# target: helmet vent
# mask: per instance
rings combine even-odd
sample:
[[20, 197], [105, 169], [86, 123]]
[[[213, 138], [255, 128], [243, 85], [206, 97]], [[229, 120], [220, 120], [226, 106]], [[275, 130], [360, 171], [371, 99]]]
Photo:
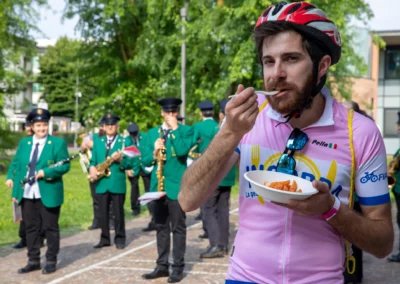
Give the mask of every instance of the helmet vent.
[[281, 1], [283, 2], [281, 2], [277, 4], [272, 12], [272, 16], [275, 16], [286, 4], [287, 6], [287, 2]]
[[288, 15], [291, 14], [297, 10], [301, 7], [301, 3], [297, 3], [297, 4], [293, 6], [289, 9], [287, 13]]

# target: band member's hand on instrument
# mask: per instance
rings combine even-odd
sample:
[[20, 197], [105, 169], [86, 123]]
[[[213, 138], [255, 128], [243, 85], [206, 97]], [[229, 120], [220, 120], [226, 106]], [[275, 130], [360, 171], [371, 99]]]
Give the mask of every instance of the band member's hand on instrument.
[[156, 140], [155, 143], [154, 148], [156, 151], [160, 149], [165, 147], [164, 141], [165, 140], [160, 138]]
[[165, 148], [164, 141], [164, 139], [159, 138], [155, 141], [154, 146], [154, 148], [153, 157], [156, 158], [158, 150], [163, 149], [161, 148]]
[[169, 116], [165, 118], [165, 121], [169, 126], [172, 130], [176, 130], [178, 127], [178, 122], [176, 117], [171, 115], [169, 115]]
[[126, 175], [127, 173], [128, 177], [133, 177], [133, 173], [134, 174], [133, 170], [126, 170]]
[[258, 114], [258, 107], [257, 96], [253, 88], [247, 88], [245, 89], [243, 85], [239, 85], [237, 91], [237, 95], [227, 103], [225, 110], [226, 114], [226, 121], [223, 127], [236, 135], [238, 135], [241, 137], [253, 128]]
[[95, 180], [97, 179], [97, 171], [96, 167], [92, 166], [93, 167], [90, 167], [89, 173], [90, 179], [94, 181]]
[[9, 179], [7, 180], [6, 181], [6, 186], [9, 188], [13, 188], [13, 180]]
[[111, 157], [114, 161], [121, 162], [122, 158], [121, 154], [118, 152], [114, 152], [111, 156]]
[[39, 170], [36, 176], [36, 180], [43, 178], [44, 178], [44, 171], [43, 170]]

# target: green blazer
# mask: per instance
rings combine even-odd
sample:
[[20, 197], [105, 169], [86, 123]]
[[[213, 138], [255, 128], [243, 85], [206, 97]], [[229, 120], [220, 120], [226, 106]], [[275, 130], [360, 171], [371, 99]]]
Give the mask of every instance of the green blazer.
[[[145, 174], [149, 174], [150, 173], [146, 168], [142, 161], [142, 157], [137, 158], [133, 159], [132, 167], [133, 173], [134, 176], [138, 176], [142, 169]], [[147, 134], [142, 132], [139, 132], [138, 137], [139, 143], [139, 147], [137, 144], [131, 137], [126, 138], [130, 140], [131, 140], [132, 145], [134, 145], [138, 148], [141, 153], [145, 152], [145, 148], [147, 147], [147, 143], [146, 140]]]
[[234, 165], [222, 181], [221, 180], [220, 186], [233, 186], [235, 184], [236, 178], [236, 166]]
[[[167, 195], [167, 197], [173, 200], [177, 200], [180, 189], [181, 180], [186, 167], [187, 156], [190, 149], [193, 145], [193, 138], [194, 132], [192, 127], [179, 124], [177, 129], [169, 133], [166, 145], [166, 160], [164, 163], [164, 168], [163, 172], [164, 178], [164, 189]], [[149, 129], [147, 140], [147, 146], [143, 154], [142, 161], [145, 166], [155, 166], [152, 172], [150, 191], [158, 191], [158, 180], [156, 175], [157, 169], [156, 161], [153, 156], [155, 141], [160, 138], [160, 133], [162, 133], [161, 126]]]
[[[66, 163], [60, 166], [54, 168], [50, 168], [51, 165], [69, 157], [66, 143], [62, 139], [48, 135], [45, 145], [37, 162], [36, 171], [43, 170], [44, 172], [44, 178], [38, 180], [38, 184], [42, 202], [45, 207], [51, 208], [61, 206], [64, 201], [64, 190], [62, 176], [70, 170], [70, 163]], [[32, 149], [33, 137], [26, 137], [21, 140], [15, 156], [13, 160], [13, 169], [8, 171], [7, 179], [12, 179], [14, 183], [12, 194], [12, 197], [21, 202], [24, 189], [20, 182], [25, 179], [29, 168], [30, 156]]]
[[199, 144], [199, 153], [202, 153], [208, 146], [218, 131], [219, 129], [219, 124], [213, 119], [206, 119], [202, 121], [194, 124], [193, 125], [193, 126], [198, 134], [201, 140]]
[[[124, 156], [121, 163], [115, 162], [110, 166], [111, 174], [109, 177], [104, 177], [96, 181], [96, 194], [103, 194], [108, 191], [112, 193], [119, 194], [126, 194], [126, 178], [125, 171], [132, 168], [133, 159], [126, 156]], [[97, 137], [94, 141], [92, 151], [92, 157], [90, 162], [89, 167], [98, 165], [104, 162], [106, 158], [106, 150], [107, 136], [103, 136], [101, 137]], [[114, 144], [107, 155], [110, 156], [115, 152], [122, 150], [123, 146], [125, 140], [125, 148], [132, 145], [132, 139], [124, 139], [118, 133]]]

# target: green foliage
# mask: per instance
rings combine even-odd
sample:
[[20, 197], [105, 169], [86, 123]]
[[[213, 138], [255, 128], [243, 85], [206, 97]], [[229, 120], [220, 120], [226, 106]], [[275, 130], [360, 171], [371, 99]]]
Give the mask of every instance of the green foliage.
[[[0, 80], [2, 81], [8, 77], [11, 72], [7, 73], [4, 67], [10, 67], [19, 60], [19, 56], [22, 54], [29, 57], [35, 52], [35, 43], [30, 33], [33, 30], [37, 30], [35, 25], [39, 16], [33, 5], [37, 5], [37, 7], [45, 4], [47, 0], [2, 0], [0, 3]], [[0, 89], [0, 90], [3, 94], [7, 88]], [[8, 83], [13, 82], [10, 79]]]
[[82, 70], [82, 67], [78, 57], [78, 54], [81, 47], [81, 42], [76, 40], [72, 40], [62, 37], [57, 42], [55, 46], [49, 46], [45, 54], [41, 56], [39, 60], [41, 72], [38, 78], [38, 82], [42, 84], [44, 88], [43, 97], [48, 104], [53, 115], [75, 118], [76, 84], [77, 77], [79, 80], [78, 91], [82, 93], [82, 97], [79, 98], [79, 113], [81, 118], [89, 103], [95, 97], [95, 90], [90, 84], [90, 80]]
[[[78, 16], [80, 20], [78, 26], [87, 41], [82, 48], [82, 56], [85, 60], [85, 73], [92, 78], [99, 95], [91, 102], [86, 119], [96, 121], [104, 112], [111, 111], [120, 115], [124, 122], [135, 121], [142, 128], [152, 127], [160, 122], [159, 109], [157, 100], [166, 96], [180, 97], [181, 87], [181, 43], [185, 39], [187, 50], [187, 72], [186, 76], [187, 112], [186, 121], [190, 123], [198, 119], [196, 109], [199, 101], [207, 99], [217, 102], [235, 92], [238, 84], [260, 88], [262, 84], [262, 76], [253, 41], [253, 29], [258, 18], [267, 6], [280, 1], [252, 0], [228, 0], [224, 1], [206, 0], [190, 1], [187, 22], [185, 23], [186, 33], [184, 38], [181, 31], [183, 23], [180, 16], [180, 9], [184, 6], [185, 0], [143, 0], [139, 1], [127, 0], [110, 1], [106, 0], [68, 0], [66, 17]], [[366, 66], [352, 48], [354, 44], [348, 23], [351, 16], [366, 22], [373, 14], [364, 0], [347, 1], [343, 0], [332, 1], [322, 0], [313, 0], [312, 3], [323, 9], [337, 25], [342, 34], [343, 46], [342, 58], [339, 64], [330, 69], [339, 94], [345, 97], [349, 96], [351, 84], [347, 78], [353, 75], [352, 70], [363, 71]]]
[[[3, 108], [3, 101], [6, 95], [10, 95], [16, 93], [26, 86], [26, 81], [31, 74], [19, 66], [19, 62], [22, 55], [28, 58], [32, 56], [35, 52], [35, 43], [33, 39], [30, 35], [30, 31], [37, 30], [36, 25], [38, 19], [38, 15], [34, 7], [39, 7], [46, 4], [46, 0], [1, 0], [0, 3], [0, 91], [0, 107]], [[9, 133], [7, 123], [2, 112], [0, 112], [0, 150], [11, 148], [15, 146]]]

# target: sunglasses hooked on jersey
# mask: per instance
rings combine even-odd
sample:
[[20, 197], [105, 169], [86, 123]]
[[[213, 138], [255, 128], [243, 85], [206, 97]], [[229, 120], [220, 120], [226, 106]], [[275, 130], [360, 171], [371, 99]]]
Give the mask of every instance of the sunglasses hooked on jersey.
[[286, 146], [284, 151], [278, 162], [276, 171], [279, 172], [288, 174], [292, 175], [294, 173], [296, 166], [296, 162], [294, 158], [293, 158], [295, 151], [302, 150], [306, 144], [309, 139], [306, 133], [297, 128], [295, 128], [291, 133], [286, 143]]

